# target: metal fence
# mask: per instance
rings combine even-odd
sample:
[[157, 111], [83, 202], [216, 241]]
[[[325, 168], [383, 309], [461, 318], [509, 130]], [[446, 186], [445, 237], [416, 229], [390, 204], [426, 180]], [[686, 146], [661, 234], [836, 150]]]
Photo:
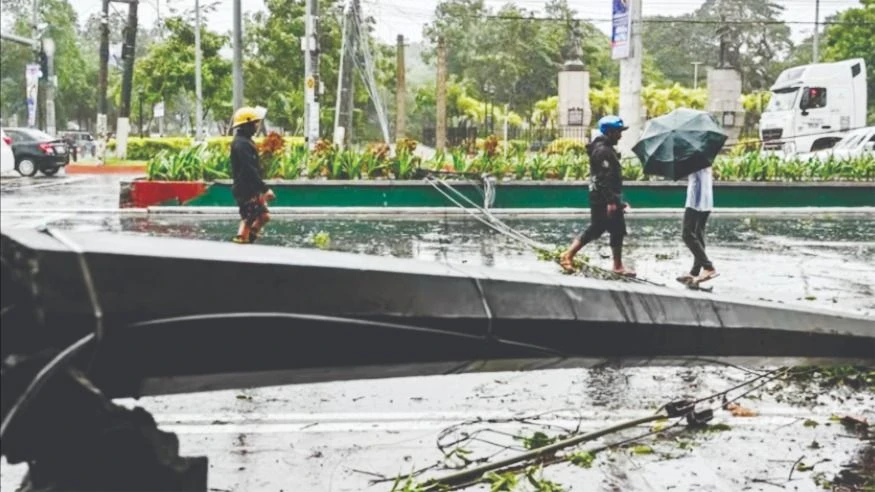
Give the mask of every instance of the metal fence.
[[[542, 150], [555, 140], [560, 139], [572, 139], [587, 142], [590, 135], [590, 129], [586, 127], [568, 127], [558, 128], [549, 126], [547, 127], [508, 127], [507, 139], [511, 141], [526, 142], [528, 150], [535, 151]], [[493, 129], [488, 123], [485, 125], [465, 124], [447, 127], [447, 146], [451, 148], [456, 147], [464, 147], [474, 145], [477, 138], [485, 138], [491, 135], [503, 138], [505, 130], [500, 126]], [[434, 127], [427, 127], [422, 130], [421, 140], [423, 144], [434, 147], [436, 143], [436, 131]]]

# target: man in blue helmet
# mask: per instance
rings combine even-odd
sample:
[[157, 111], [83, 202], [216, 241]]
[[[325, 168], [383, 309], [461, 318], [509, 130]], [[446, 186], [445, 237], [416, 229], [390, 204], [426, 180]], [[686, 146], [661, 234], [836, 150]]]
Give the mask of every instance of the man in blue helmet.
[[563, 253], [560, 259], [560, 264], [565, 271], [574, 272], [573, 258], [583, 246], [602, 236], [605, 231], [609, 232], [613, 261], [613, 272], [626, 276], [635, 276], [635, 273], [624, 266], [622, 260], [623, 239], [627, 232], [624, 215], [627, 204], [622, 201], [622, 174], [619, 154], [614, 148], [622, 136], [622, 132], [629, 129], [618, 116], [609, 115], [599, 120], [598, 125], [601, 135], [594, 139], [587, 147], [590, 160], [590, 188], [589, 197], [591, 216], [591, 222], [586, 230], [575, 238], [570, 248]]

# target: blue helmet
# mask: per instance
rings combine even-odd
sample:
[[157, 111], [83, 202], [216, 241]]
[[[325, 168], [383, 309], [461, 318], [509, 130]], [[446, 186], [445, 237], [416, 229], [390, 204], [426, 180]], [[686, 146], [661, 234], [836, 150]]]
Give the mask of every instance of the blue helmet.
[[599, 120], [598, 125], [599, 130], [602, 134], [606, 134], [607, 131], [611, 129], [617, 129], [622, 131], [628, 129], [624, 124], [623, 120], [619, 117], [615, 115], [608, 115], [603, 117]]

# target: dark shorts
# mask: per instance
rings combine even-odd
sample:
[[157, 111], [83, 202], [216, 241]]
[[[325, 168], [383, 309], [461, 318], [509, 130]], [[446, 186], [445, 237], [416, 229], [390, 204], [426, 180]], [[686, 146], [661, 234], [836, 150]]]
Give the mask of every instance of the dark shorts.
[[627, 230], [625, 220], [625, 214], [621, 205], [613, 216], [607, 216], [607, 205], [595, 204], [590, 207], [591, 221], [587, 229], [577, 237], [585, 243], [588, 243], [600, 237], [607, 231], [614, 241], [619, 241], [627, 234]]
[[240, 216], [242, 220], [246, 222], [247, 225], [251, 226], [261, 217], [269, 212], [269, 211], [265, 203], [259, 198], [259, 197], [255, 197], [244, 202], [238, 202]]

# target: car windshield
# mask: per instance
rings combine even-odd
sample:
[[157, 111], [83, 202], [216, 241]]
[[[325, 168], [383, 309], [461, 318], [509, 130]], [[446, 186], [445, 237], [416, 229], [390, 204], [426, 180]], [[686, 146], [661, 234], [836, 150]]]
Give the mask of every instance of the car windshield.
[[792, 110], [798, 93], [798, 88], [791, 88], [789, 89], [783, 89], [772, 93], [770, 100], [765, 111], [767, 112]]
[[859, 133], [855, 134], [852, 134], [846, 137], [836, 144], [834, 148], [837, 149], [851, 149], [857, 147], [865, 137], [867, 133]]

